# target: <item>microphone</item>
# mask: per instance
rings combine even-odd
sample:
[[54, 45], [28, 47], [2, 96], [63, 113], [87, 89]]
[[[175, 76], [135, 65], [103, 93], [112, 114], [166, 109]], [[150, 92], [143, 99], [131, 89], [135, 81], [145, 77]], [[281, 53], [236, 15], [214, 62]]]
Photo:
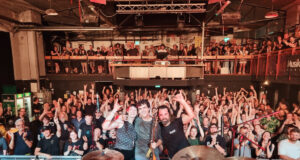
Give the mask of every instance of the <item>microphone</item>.
[[244, 138], [244, 137], [243, 133], [240, 138], [240, 143], [242, 143]]

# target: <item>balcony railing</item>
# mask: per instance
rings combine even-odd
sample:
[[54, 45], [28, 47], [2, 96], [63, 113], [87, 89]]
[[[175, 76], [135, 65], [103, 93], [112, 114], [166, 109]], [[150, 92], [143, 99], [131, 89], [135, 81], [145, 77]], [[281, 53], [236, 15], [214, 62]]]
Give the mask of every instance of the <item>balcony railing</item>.
[[[47, 73], [55, 73], [55, 67], [54, 63], [59, 63], [60, 66], [69, 66], [71, 69], [74, 62], [81, 63], [86, 63], [89, 69], [90, 68], [89, 64], [92, 62], [100, 62], [103, 67], [107, 71], [106, 73], [108, 74], [109, 67], [113, 67], [130, 66], [130, 65], [135, 66], [155, 65], [155, 62], [160, 61], [168, 62], [163, 64], [166, 67], [174, 65], [191, 66], [203, 62], [203, 66], [205, 71], [205, 75], [250, 75], [257, 78], [262, 77], [266, 78], [270, 76], [277, 78], [281, 76], [288, 76], [291, 80], [291, 76], [287, 70], [287, 62], [289, 56], [300, 55], [300, 48], [292, 48], [294, 49], [289, 49], [274, 51], [267, 53], [256, 55], [248, 55], [244, 56], [240, 55], [225, 55], [203, 56], [204, 57], [196, 56], [169, 56], [162, 60], [159, 59], [155, 56], [45, 56], [46, 63], [47, 69]], [[243, 69], [243, 64], [245, 64], [245, 69]]]

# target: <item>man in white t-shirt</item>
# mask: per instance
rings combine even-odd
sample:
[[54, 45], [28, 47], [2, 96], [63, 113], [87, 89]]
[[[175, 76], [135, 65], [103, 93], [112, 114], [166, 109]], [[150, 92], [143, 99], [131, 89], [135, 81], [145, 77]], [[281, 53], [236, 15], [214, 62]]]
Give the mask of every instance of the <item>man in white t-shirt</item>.
[[281, 159], [288, 160], [300, 160], [300, 140], [299, 142], [300, 134], [300, 130], [297, 128], [295, 128], [291, 130], [288, 136], [288, 139], [282, 140], [278, 145], [278, 155], [279, 155]]

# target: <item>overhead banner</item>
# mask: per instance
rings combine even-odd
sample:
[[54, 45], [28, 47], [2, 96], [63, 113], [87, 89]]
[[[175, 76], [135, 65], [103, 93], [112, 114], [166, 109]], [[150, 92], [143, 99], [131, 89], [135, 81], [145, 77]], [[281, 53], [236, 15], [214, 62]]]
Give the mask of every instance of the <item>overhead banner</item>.
[[90, 0], [90, 2], [99, 3], [97, 4], [102, 4], [106, 5], [106, 0]]
[[290, 75], [293, 76], [300, 76], [300, 55], [291, 55], [287, 57], [287, 73], [288, 71]]

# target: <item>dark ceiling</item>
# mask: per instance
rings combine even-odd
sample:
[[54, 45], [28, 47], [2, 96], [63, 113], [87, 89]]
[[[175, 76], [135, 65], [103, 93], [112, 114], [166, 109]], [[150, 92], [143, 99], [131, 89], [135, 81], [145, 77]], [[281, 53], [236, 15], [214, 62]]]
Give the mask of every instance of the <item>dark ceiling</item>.
[[[45, 25], [84, 25], [80, 21], [78, 9], [78, 0], [24, 0], [27, 2], [40, 9], [45, 11], [46, 9], [50, 8], [50, 2], [51, 4], [51, 8], [55, 9], [59, 14], [58, 16], [50, 16], [44, 15], [43, 20]], [[225, 12], [240, 12], [242, 16], [240, 20], [244, 22], [252, 20], [259, 20], [263, 19], [265, 13], [271, 10], [272, 6], [272, 0], [231, 0], [232, 3], [225, 9]], [[97, 11], [105, 17], [111, 22], [117, 26], [129, 15], [124, 15], [116, 14], [115, 10], [117, 4], [129, 4], [129, 1], [121, 0], [107, 0], [107, 4], [105, 5], [93, 3]], [[177, 25], [177, 16], [174, 14], [153, 14], [149, 15], [144, 15], [143, 19], [144, 21], [144, 26], [152, 26], [173, 25]], [[196, 18], [200, 21], [211, 18], [217, 11], [220, 7], [219, 3], [215, 3], [213, 4], [209, 4], [206, 6], [207, 12], [204, 14], [190, 14]], [[276, 10], [295, 0], [273, 0], [274, 9]], [[189, 15], [186, 15], [186, 25], [196, 25], [199, 23]], [[122, 23], [122, 26], [135, 26], [134, 16], [131, 16], [126, 22]], [[86, 6], [85, 0], [82, 0], [81, 3], [82, 7], [87, 11], [90, 9]], [[203, 0], [192, 0], [191, 3], [197, 3], [208, 2]], [[173, 1], [180, 3], [187, 3], [187, 1], [181, 0]], [[155, 3], [159, 3], [164, 2], [170, 3], [170, 0], [165, 1], [155, 1]], [[219, 17], [213, 17], [213, 20], [219, 21], [222, 19]], [[140, 4], [145, 2], [135, 2], [136, 4]], [[102, 24], [105, 22], [101, 21], [99, 22]], [[134, 0], [130, 2], [134, 4]], [[150, 4], [151, 0], [149, 0]]]
[[[208, 0], [190, 0], [190, 3], [205, 3], [206, 12], [202, 13], [186, 13], [180, 14], [176, 13], [162, 14], [142, 14], [143, 26], [136, 26], [136, 14], [116, 14], [117, 4], [145, 4], [146, 1], [142, 0], [108, 0], [106, 5], [91, 3], [87, 0], [80, 0], [81, 8], [81, 15], [85, 16], [90, 15], [96, 17], [98, 21], [95, 23], [84, 23], [80, 21], [79, 6], [79, 0], [0, 0], [0, 16], [4, 14], [9, 10], [16, 14], [29, 9], [39, 12], [42, 16], [42, 26], [74, 26], [109, 27], [113, 26], [120, 33], [127, 32], [136, 32], [145, 34], [145, 30], [150, 34], [154, 34], [158, 31], [164, 30], [170, 32], [174, 32], [178, 31], [183, 32], [189, 32], [193, 31], [198, 32], [201, 30], [201, 25], [202, 21], [206, 22], [210, 34], [232, 33], [234, 29], [238, 27], [241, 28], [256, 29], [275, 21], [284, 22], [284, 12], [280, 8], [296, 0], [231, 0], [231, 2], [223, 13], [240, 13], [241, 19], [236, 23], [229, 24], [224, 22], [221, 15], [215, 16], [216, 12], [221, 8], [220, 3], [208, 4]], [[265, 14], [273, 9], [279, 11], [279, 18], [274, 20], [268, 20], [264, 18]], [[146, 0], [150, 4], [170, 4], [172, 0]], [[59, 15], [57, 16], [47, 16], [44, 11], [50, 8], [55, 9]], [[178, 27], [178, 16], [183, 17], [184, 23], [184, 27], [180, 29]], [[179, 3], [184, 4], [189, 2], [186, 0], [173, 0], [174, 3]], [[92, 4], [95, 8], [95, 12], [92, 12], [88, 6]], [[102, 32], [92, 33], [93, 34], [103, 34]], [[12, 15], [9, 17], [13, 17], [16, 15]], [[3, 8], [6, 10], [1, 10]]]

